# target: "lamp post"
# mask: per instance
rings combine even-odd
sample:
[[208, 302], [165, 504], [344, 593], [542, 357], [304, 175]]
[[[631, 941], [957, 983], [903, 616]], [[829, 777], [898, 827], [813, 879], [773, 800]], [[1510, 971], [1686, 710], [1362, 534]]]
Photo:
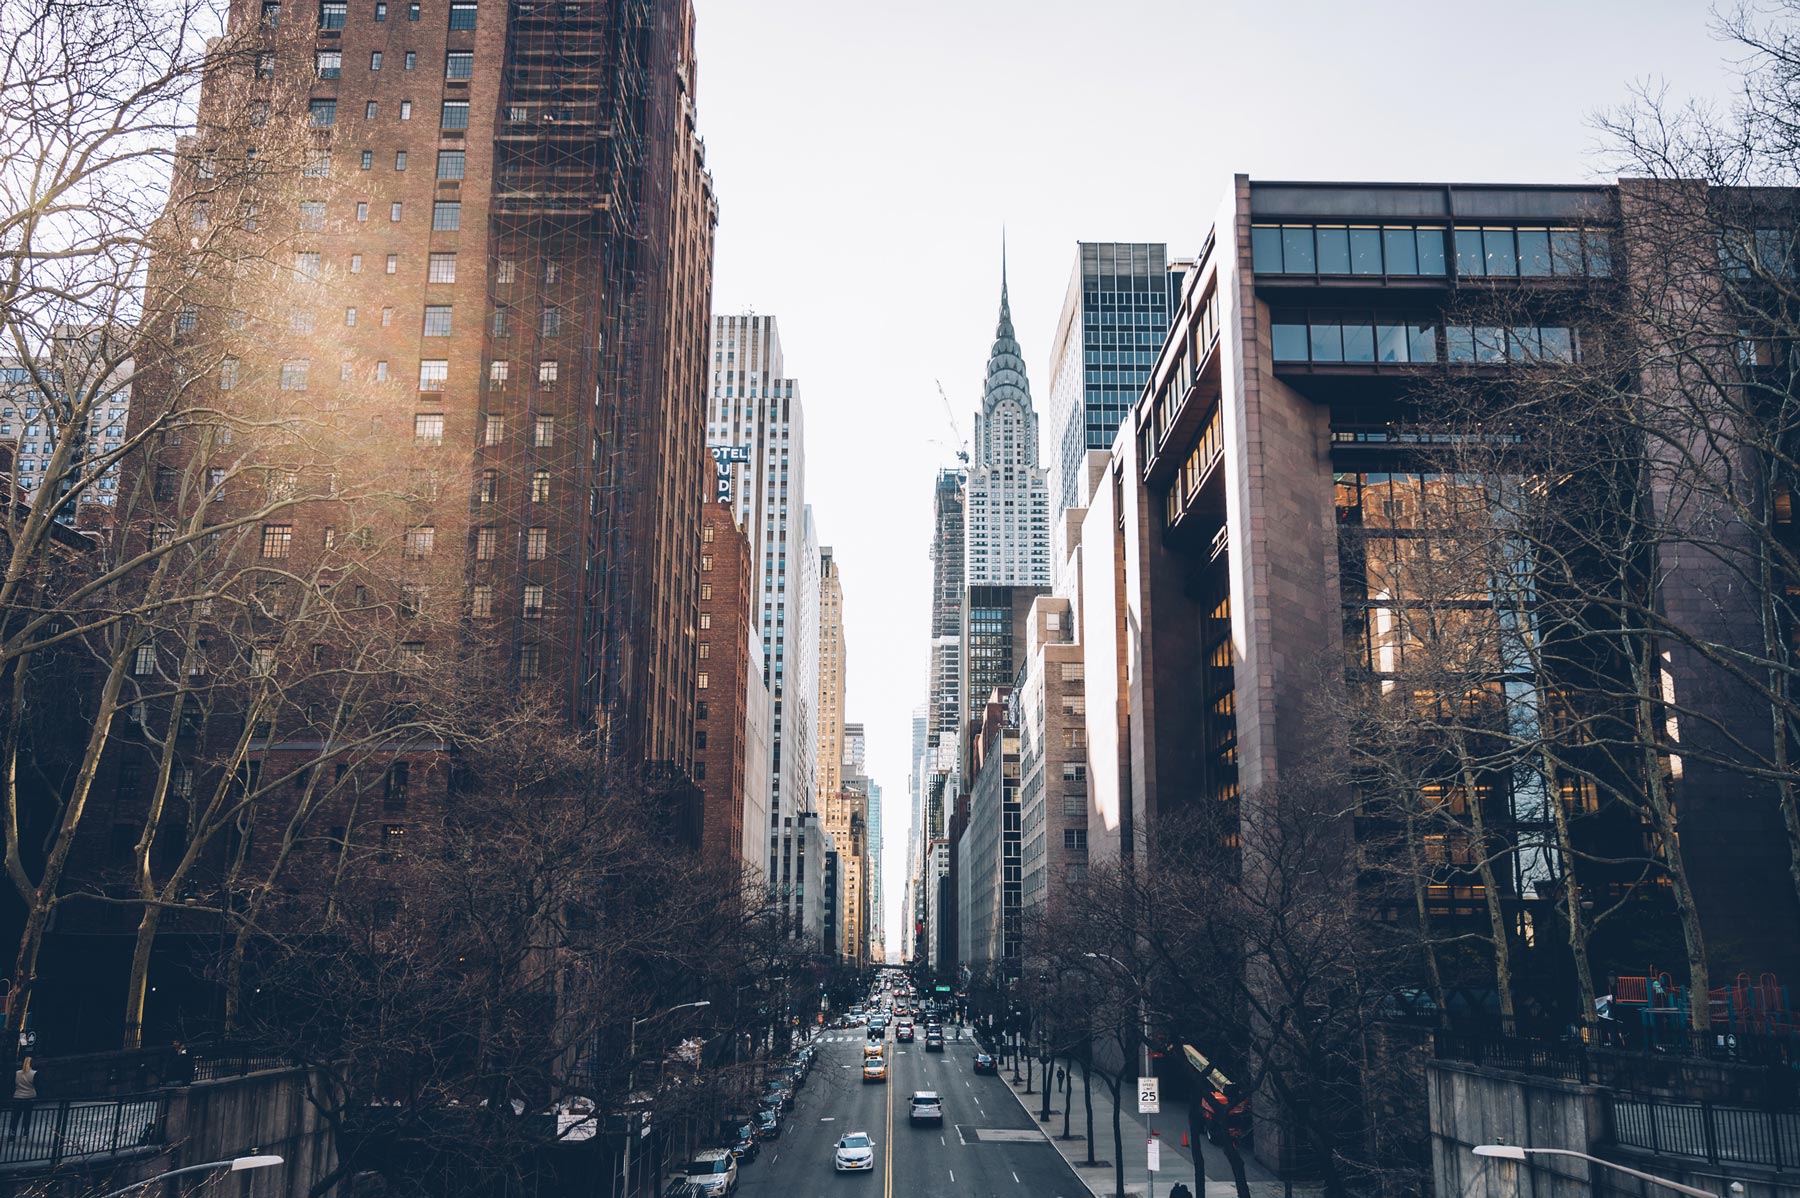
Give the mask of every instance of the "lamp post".
[[[673, 1006], [631, 1022], [628, 1049], [628, 1080], [626, 1102], [630, 1104], [635, 1088], [635, 1035], [637, 1027], [642, 1024], [683, 1009], [707, 1007], [711, 1005], [710, 1000], [700, 1000]], [[626, 1152], [624, 1153], [622, 1182], [629, 1188], [630, 1151], [628, 1138]], [[660, 1174], [660, 1163], [655, 1171]], [[654, 1182], [660, 1183], [660, 1175]]]
[[1137, 994], [1140, 1041], [1140, 1077], [1150, 1076], [1151, 1069], [1147, 1005], [1144, 989], [1131, 969], [1114, 957], [1101, 953], [1089, 952], [1084, 954], [1088, 958], [1104, 960], [1110, 963], [1129, 978]]
[[101, 1195], [100, 1198], [115, 1198], [175, 1176], [222, 1169], [238, 1172], [280, 1165], [285, 1161], [281, 1155], [250, 1155], [194, 1165], [173, 1170], [139, 1181]]
[[[1693, 1198], [1720, 1198], [1714, 1192], [1690, 1186], [1621, 1165], [1577, 1151], [1564, 1149], [1528, 1147], [1500, 1144], [1474, 1145], [1471, 1150], [1476, 1156], [1519, 1162], [1525, 1161], [1528, 1155], [1564, 1156], [1578, 1159], [1613, 1170]], [[1737, 1195], [1743, 1192], [1741, 1184], [1731, 1183], [1730, 1192]]]

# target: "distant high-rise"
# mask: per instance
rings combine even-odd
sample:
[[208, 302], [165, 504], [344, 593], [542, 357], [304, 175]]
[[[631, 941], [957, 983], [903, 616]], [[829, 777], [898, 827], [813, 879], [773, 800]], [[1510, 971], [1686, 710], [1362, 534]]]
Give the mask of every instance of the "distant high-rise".
[[821, 807], [841, 789], [845, 774], [844, 764], [846, 741], [844, 717], [847, 677], [847, 661], [843, 617], [843, 591], [841, 575], [831, 548], [827, 546], [820, 551], [819, 631], [818, 652], [819, 693], [816, 748], [815, 786]]
[[1083, 505], [1081, 460], [1087, 449], [1109, 450], [1120, 422], [1138, 398], [1155, 363], [1169, 323], [1171, 285], [1166, 246], [1160, 243], [1081, 242], [1053, 343], [1048, 408], [1048, 475], [1051, 527], [1058, 540], [1061, 513]]
[[752, 547], [752, 615], [762, 641], [764, 677], [770, 698], [767, 879], [793, 934], [816, 930], [816, 913], [806, 908], [808, 868], [812, 871], [814, 896], [823, 865], [816, 819], [813, 745], [817, 692], [817, 544], [806, 505], [803, 409], [796, 380], [786, 377], [775, 317], [745, 314], [714, 318], [706, 431], [718, 465], [716, 492], [728, 498]]
[[975, 420], [974, 453], [966, 484], [965, 585], [1049, 587], [1051, 579], [1047, 474], [1039, 465], [1037, 414], [1032, 403], [1025, 363], [1013, 330], [1007, 286], [1003, 274], [1000, 314], [985, 376], [982, 403]]

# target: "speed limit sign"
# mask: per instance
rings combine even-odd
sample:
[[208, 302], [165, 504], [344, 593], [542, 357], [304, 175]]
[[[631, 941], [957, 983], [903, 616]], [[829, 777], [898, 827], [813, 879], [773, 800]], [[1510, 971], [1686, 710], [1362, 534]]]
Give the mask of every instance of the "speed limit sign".
[[1153, 1114], [1160, 1113], [1159, 1087], [1159, 1079], [1152, 1076], [1138, 1078], [1138, 1113], [1143, 1114]]

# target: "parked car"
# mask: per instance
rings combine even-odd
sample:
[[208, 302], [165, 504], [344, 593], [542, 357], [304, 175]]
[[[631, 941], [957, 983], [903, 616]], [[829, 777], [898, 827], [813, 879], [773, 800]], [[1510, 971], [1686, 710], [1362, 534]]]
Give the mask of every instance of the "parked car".
[[975, 1074], [997, 1074], [998, 1070], [996, 1060], [991, 1054], [984, 1052], [978, 1052], [974, 1055], [972, 1069]]
[[724, 1198], [736, 1189], [738, 1177], [736, 1158], [729, 1149], [716, 1148], [699, 1151], [686, 1167], [686, 1180], [708, 1198]]
[[780, 1113], [772, 1109], [764, 1109], [758, 1113], [756, 1120], [756, 1134], [759, 1139], [774, 1139], [780, 1137], [782, 1130]]
[[925, 1123], [935, 1123], [941, 1126], [943, 1122], [943, 1114], [940, 1096], [934, 1091], [918, 1091], [911, 1096], [909, 1111], [909, 1121], [914, 1124]]
[[757, 1137], [755, 1120], [750, 1118], [725, 1120], [723, 1140], [726, 1146], [741, 1165], [755, 1160], [760, 1153], [760, 1143]]
[[843, 1136], [836, 1142], [834, 1156], [834, 1170], [838, 1172], [874, 1172], [874, 1157], [872, 1141], [867, 1132], [851, 1132]]

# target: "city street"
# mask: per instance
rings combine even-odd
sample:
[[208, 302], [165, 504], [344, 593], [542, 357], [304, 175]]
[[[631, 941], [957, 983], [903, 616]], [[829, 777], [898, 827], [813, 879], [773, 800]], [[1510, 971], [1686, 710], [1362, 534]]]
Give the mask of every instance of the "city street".
[[[777, 1140], [766, 1141], [759, 1159], [741, 1170], [741, 1198], [810, 1198], [851, 1193], [869, 1198], [987, 1195], [1052, 1198], [1083, 1198], [1087, 1190], [997, 1076], [974, 1076], [970, 1065], [976, 1048], [966, 1029], [948, 1028], [944, 1053], [925, 1053], [922, 1040], [903, 1044], [888, 1038], [889, 1079], [884, 1085], [860, 1080], [864, 1029], [828, 1030], [818, 1038], [816, 1064]], [[838, 1137], [850, 1131], [867, 1131], [877, 1148], [874, 1177], [833, 1172], [833, 1147]], [[943, 1127], [909, 1125], [908, 1100], [915, 1090], [935, 1090], [943, 1097]]]

